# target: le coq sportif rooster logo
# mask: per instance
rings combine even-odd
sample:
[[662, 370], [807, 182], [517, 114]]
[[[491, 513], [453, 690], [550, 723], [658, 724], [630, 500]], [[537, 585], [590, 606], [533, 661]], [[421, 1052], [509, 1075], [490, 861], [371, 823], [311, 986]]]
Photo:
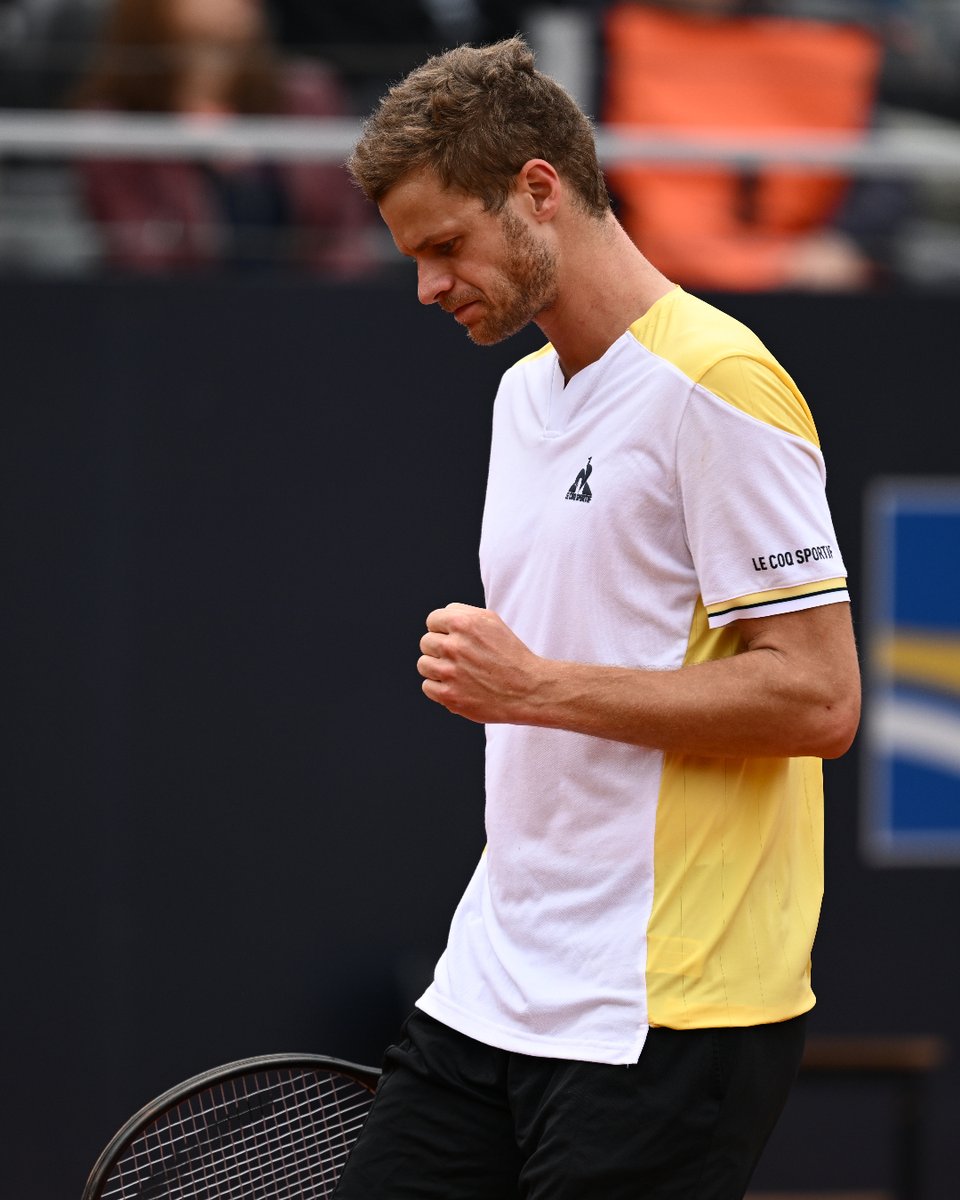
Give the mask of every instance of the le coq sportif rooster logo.
[[592, 492], [587, 481], [592, 472], [592, 456], [589, 456], [585, 466], [581, 469], [566, 495], [565, 499], [589, 503], [592, 498]]

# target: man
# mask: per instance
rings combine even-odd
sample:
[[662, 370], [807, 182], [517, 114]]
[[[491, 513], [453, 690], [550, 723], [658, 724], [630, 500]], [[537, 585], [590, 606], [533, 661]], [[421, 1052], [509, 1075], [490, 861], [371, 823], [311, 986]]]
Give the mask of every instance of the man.
[[[488, 609], [452, 603], [429, 614], [418, 666], [425, 696], [487, 727], [487, 848], [454, 916], [447, 948], [398, 1045], [388, 1049], [379, 1097], [340, 1182], [338, 1200], [550, 1198], [731, 1200], [742, 1194], [796, 1072], [811, 1004], [809, 960], [822, 889], [820, 758], [844, 753], [859, 721], [859, 679], [842, 564], [825, 499], [823, 464], [810, 414], [790, 378], [746, 328], [674, 286], [646, 261], [611, 213], [588, 121], [556, 83], [538, 73], [520, 38], [482, 49], [461, 48], [430, 60], [387, 94], [366, 126], [349, 167], [417, 269], [420, 301], [440, 304], [483, 346], [536, 322], [550, 343], [506, 372], [497, 398], [480, 556]], [[438, 451], [437, 432], [426, 431], [425, 453]]]

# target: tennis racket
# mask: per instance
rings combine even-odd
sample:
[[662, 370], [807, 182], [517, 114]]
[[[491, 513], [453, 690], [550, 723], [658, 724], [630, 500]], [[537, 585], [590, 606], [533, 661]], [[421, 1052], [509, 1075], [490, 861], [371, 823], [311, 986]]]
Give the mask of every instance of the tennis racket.
[[322, 1056], [275, 1054], [237, 1061], [200, 1074], [171, 1089], [133, 1115], [106, 1146], [88, 1178], [81, 1200], [316, 1200], [330, 1196], [371, 1106], [380, 1071]]

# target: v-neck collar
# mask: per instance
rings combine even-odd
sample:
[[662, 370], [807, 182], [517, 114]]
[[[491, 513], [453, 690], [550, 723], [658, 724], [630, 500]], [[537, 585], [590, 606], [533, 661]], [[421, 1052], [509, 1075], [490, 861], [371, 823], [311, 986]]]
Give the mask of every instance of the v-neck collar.
[[565, 433], [572, 420], [590, 400], [600, 386], [611, 364], [618, 355], [620, 347], [633, 337], [629, 329], [610, 345], [601, 357], [578, 371], [569, 381], [565, 382], [558, 356], [554, 352], [554, 357], [543, 432], [544, 438], [556, 438]]

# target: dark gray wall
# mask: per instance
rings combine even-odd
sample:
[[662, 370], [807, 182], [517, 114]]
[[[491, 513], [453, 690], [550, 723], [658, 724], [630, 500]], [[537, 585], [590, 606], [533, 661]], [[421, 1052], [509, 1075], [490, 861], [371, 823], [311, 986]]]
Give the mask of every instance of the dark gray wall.
[[[441, 948], [450, 911], [482, 845], [482, 732], [422, 700], [414, 665], [424, 614], [451, 599], [481, 600], [476, 558], [492, 394], [502, 368], [541, 340], [534, 331], [492, 350], [475, 350], [447, 317], [416, 305], [411, 281], [353, 290], [290, 282], [161, 284], [4, 282], [0, 288], [3, 339], [2, 500], [5, 750], [3, 1194], [53, 1200], [76, 1195], [102, 1144], [134, 1109], [180, 1079], [235, 1057], [296, 1048], [376, 1061]], [[960, 297], [781, 297], [727, 297], [723, 305], [752, 324], [795, 376], [812, 404], [827, 454], [831, 500], [860, 615], [861, 508], [864, 485], [879, 473], [955, 474], [960, 466], [953, 363]], [[815, 959], [817, 1032], [940, 1032], [960, 1048], [959, 871], [867, 868], [858, 858], [857, 754], [828, 766], [827, 900]], [[889, 1165], [893, 1097], [798, 1091], [761, 1167], [760, 1183], [881, 1185]], [[933, 1200], [955, 1200], [960, 1073], [954, 1061], [935, 1080], [925, 1141]]]

